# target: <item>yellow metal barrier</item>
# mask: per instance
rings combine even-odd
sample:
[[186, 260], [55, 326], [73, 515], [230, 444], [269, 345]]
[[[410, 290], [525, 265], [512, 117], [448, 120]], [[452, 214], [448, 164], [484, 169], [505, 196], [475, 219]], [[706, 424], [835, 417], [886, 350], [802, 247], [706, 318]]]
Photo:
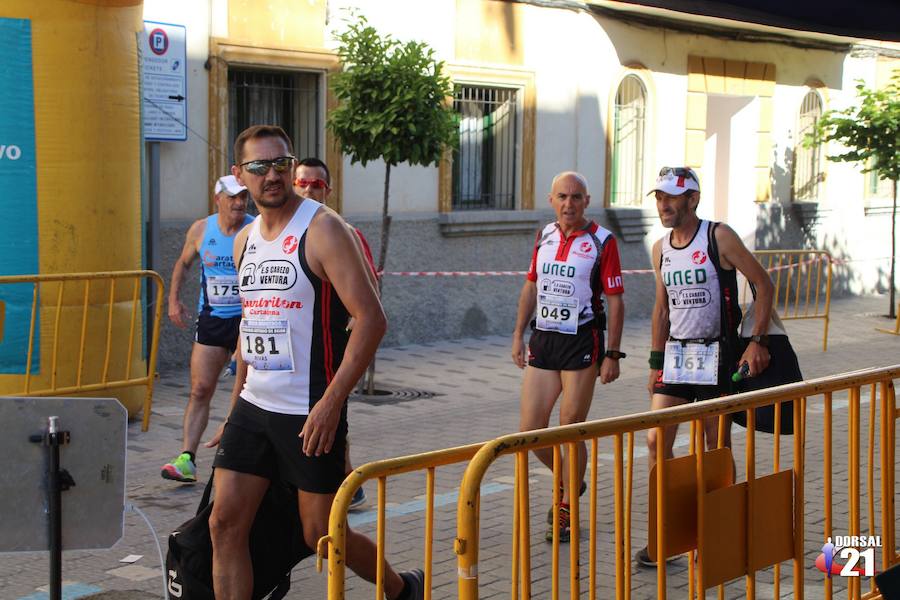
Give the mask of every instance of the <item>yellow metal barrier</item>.
[[[54, 396], [144, 386], [142, 431], [149, 427], [163, 297], [163, 281], [155, 271], [133, 271], [9, 276], [0, 277], [0, 286], [7, 284], [33, 284], [24, 376], [7, 377], [2, 396]], [[155, 283], [153, 321], [148, 330], [151, 343], [146, 369], [141, 368], [141, 292], [143, 284]], [[39, 355], [41, 367], [37, 372], [33, 372], [36, 345], [42, 349]], [[9, 307], [4, 307], [0, 319], [6, 315]], [[35, 330], [39, 320], [40, 330]]]
[[[481, 533], [495, 525], [482, 524], [481, 485], [489, 468], [500, 456], [515, 455], [515, 490], [512, 515], [512, 598], [532, 598], [532, 584], [528, 452], [541, 448], [554, 448], [553, 490], [557, 488], [563, 474], [559, 451], [564, 443], [572, 456], [578, 443], [591, 441], [588, 550], [588, 597], [594, 600], [600, 592], [596, 574], [609, 571], [599, 569], [597, 555], [614, 557], [615, 597], [620, 600], [633, 597], [630, 557], [634, 433], [654, 429], [660, 441], [666, 426], [692, 423], [689, 456], [660, 461], [650, 474], [657, 494], [649, 496], [650, 533], [651, 555], [667, 558], [688, 551], [688, 598], [704, 597], [707, 588], [718, 587], [719, 598], [724, 598], [726, 583], [744, 578], [746, 598], [755, 598], [757, 572], [773, 569], [773, 597], [780, 597], [780, 563], [790, 560], [793, 565], [793, 598], [803, 599], [805, 571], [809, 571], [804, 552], [806, 511], [819, 504], [824, 515], [824, 529], [814, 534], [814, 550], [835, 534], [881, 536], [881, 570], [900, 561], [895, 551], [895, 452], [897, 408], [893, 381], [900, 377], [900, 365], [842, 374], [668, 409], [504, 436], [483, 445], [468, 465], [458, 494], [456, 543], [459, 599], [479, 599]], [[704, 451], [703, 419], [719, 416], [720, 441], [728, 413], [747, 411], [744, 482], [734, 483], [730, 466], [731, 449]], [[598, 444], [613, 441], [612, 472], [613, 504], [614, 528], [611, 551], [598, 554], [599, 483]], [[568, 585], [570, 598], [581, 598], [579, 499], [571, 500], [571, 532]], [[823, 493], [807, 496], [806, 477], [807, 430], [814, 427], [812, 439], [823, 442]], [[782, 469], [780, 421], [783, 403], [793, 401], [793, 447], [791, 469]], [[549, 593], [537, 593], [534, 597], [560, 598], [559, 530], [554, 524]], [[755, 408], [775, 404], [775, 433], [758, 439], [754, 431]], [[850, 598], [880, 598], [873, 579], [845, 578]], [[836, 515], [832, 497], [835, 473], [846, 473], [847, 507]], [[846, 454], [833, 453], [845, 437], [832, 435], [836, 410], [847, 407]], [[657, 560], [655, 598], [667, 598], [666, 560]], [[866, 391], [869, 405], [866, 461], [860, 447], [863, 395]], [[822, 576], [824, 598], [832, 599], [835, 580]], [[568, 466], [569, 489], [579, 489], [574, 464]], [[875, 506], [881, 506], [880, 521], [876, 517]], [[867, 528], [863, 529], [864, 498]], [[556, 498], [553, 509], [555, 518], [559, 509]], [[640, 597], [650, 597], [645, 587]]]
[[424, 560], [425, 588], [425, 600], [431, 600], [434, 537], [435, 471], [437, 467], [461, 463], [470, 460], [483, 444], [472, 444], [464, 446], [368, 463], [357, 468], [345, 479], [338, 491], [332, 505], [329, 521], [329, 533], [319, 540], [317, 550], [317, 570], [322, 571], [322, 560], [328, 558], [328, 600], [344, 600], [345, 585], [347, 517], [351, 499], [356, 490], [367, 480], [378, 479], [378, 494], [376, 527], [377, 567], [375, 599], [384, 599], [384, 566], [385, 562], [387, 477], [419, 471], [426, 471], [425, 494]]
[[894, 329], [876, 328], [876, 331], [878, 331], [895, 335], [900, 335], [900, 304], [898, 304], [897, 315], [896, 321]]
[[[772, 277], [775, 288], [773, 306], [783, 320], [796, 319], [824, 319], [823, 342], [823, 351], [827, 351], [827, 344], [830, 315], [830, 305], [832, 281], [832, 257], [827, 251], [815, 250], [759, 250], [754, 252], [755, 256]], [[747, 284], [745, 280], [744, 298], [747, 298]]]

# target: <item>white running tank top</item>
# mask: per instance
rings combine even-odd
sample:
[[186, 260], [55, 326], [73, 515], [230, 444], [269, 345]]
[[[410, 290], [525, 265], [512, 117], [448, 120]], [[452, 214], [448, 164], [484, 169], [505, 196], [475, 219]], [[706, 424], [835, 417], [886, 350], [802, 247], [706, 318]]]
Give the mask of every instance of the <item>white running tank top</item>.
[[661, 239], [661, 274], [668, 298], [670, 337], [678, 340], [719, 338], [721, 330], [721, 294], [717, 271], [709, 254], [709, 221], [701, 220], [698, 229], [690, 242], [684, 248], [676, 248], [671, 243], [671, 232]]
[[261, 216], [252, 223], [240, 266], [239, 277], [242, 316], [239, 346], [248, 367], [247, 377], [241, 394], [242, 398], [264, 410], [286, 414], [307, 415], [323, 393], [341, 362], [348, 337], [345, 329], [349, 315], [329, 283], [322, 280], [310, 270], [305, 257], [306, 234], [310, 223], [322, 204], [308, 198], [303, 200], [285, 228], [275, 240], [267, 241], [259, 234]]

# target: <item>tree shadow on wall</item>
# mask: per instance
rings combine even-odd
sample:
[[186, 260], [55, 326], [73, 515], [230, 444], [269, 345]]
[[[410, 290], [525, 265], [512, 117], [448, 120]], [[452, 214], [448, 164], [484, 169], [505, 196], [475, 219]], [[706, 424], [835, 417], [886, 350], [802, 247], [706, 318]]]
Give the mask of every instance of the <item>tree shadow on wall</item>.
[[[772, 194], [771, 201], [757, 205], [756, 229], [753, 242], [756, 250], [827, 250], [835, 261], [832, 267], [832, 296], [843, 296], [860, 287], [861, 278], [846, 261], [848, 257], [848, 248], [845, 240], [829, 228], [828, 223], [831, 212], [816, 202], [795, 202], [792, 197], [793, 168], [795, 161], [795, 153], [792, 147], [784, 147], [782, 160], [778, 160], [778, 148], [774, 149], [770, 179]], [[827, 271], [823, 268], [821, 274], [821, 290], [823, 294]], [[786, 286], [787, 278], [778, 279], [776, 274], [772, 278]], [[780, 289], [779, 296], [786, 292]]]

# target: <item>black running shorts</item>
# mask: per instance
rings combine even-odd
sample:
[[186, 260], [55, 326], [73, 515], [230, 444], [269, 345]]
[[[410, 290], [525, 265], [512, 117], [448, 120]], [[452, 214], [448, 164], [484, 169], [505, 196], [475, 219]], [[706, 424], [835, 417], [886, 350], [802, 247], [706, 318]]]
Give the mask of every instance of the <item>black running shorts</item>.
[[324, 494], [335, 493], [345, 478], [345, 453], [347, 429], [346, 404], [342, 412], [335, 440], [330, 452], [319, 456], [306, 456], [302, 451], [302, 440], [298, 437], [307, 417], [303, 415], [291, 415], [267, 411], [239, 398], [228, 419], [214, 459], [214, 467], [257, 475], [271, 480], [279, 477], [303, 491]]
[[200, 314], [197, 318], [195, 340], [199, 344], [210, 346], [221, 347], [233, 352], [236, 349], [239, 332], [241, 317], [223, 318]]
[[574, 335], [533, 329], [528, 344], [528, 365], [540, 369], [560, 371], [565, 370], [579, 370], [589, 367], [598, 361], [604, 352], [604, 337], [603, 332], [595, 327], [593, 322], [580, 326]]

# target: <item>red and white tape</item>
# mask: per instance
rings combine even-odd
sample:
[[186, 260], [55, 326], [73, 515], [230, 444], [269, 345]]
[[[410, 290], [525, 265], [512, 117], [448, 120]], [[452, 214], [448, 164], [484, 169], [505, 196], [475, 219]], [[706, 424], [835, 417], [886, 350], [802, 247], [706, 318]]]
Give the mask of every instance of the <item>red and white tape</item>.
[[[525, 271], [401, 271], [397, 272], [382, 272], [381, 275], [400, 276], [429, 277], [455, 277], [478, 276], [524, 276], [528, 273]], [[643, 269], [639, 270], [622, 270], [622, 274], [644, 274], [653, 273], [653, 269]]]
[[[473, 276], [477, 277], [490, 276], [525, 276], [527, 271], [386, 271], [379, 274], [381, 275], [418, 277], [468, 277]], [[794, 263], [768, 268], [770, 272], [792, 268], [827, 260], [826, 255], [798, 263]], [[877, 259], [863, 259], [853, 260], [831, 259], [832, 263], [839, 265], [844, 265], [853, 262], [863, 262], [869, 260], [883, 260], [890, 257], [881, 257]], [[654, 274], [653, 269], [631, 269], [621, 270], [622, 274]]]

